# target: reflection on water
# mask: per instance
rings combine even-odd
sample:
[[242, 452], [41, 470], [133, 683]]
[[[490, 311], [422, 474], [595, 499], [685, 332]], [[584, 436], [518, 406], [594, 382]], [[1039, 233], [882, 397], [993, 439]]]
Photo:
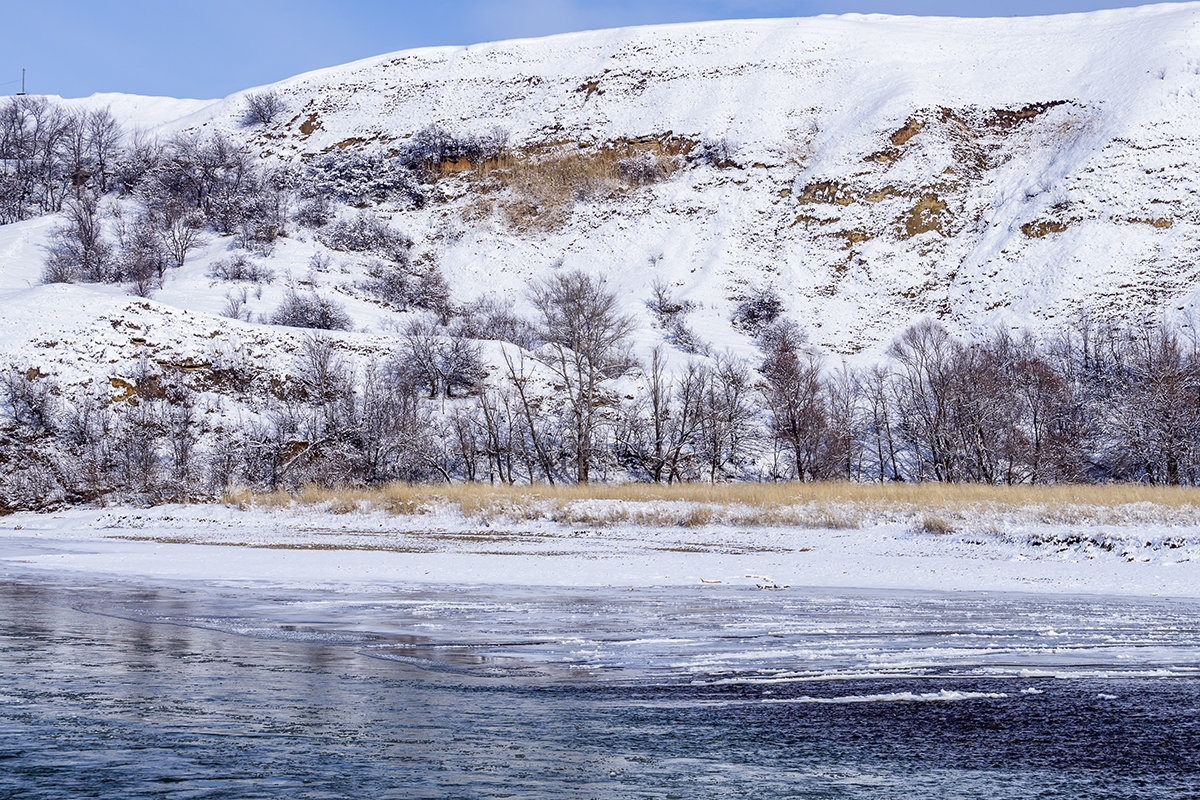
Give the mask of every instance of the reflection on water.
[[376, 594], [60, 585], [0, 583], [0, 797], [597, 797], [1048, 797], [1193, 798], [1200, 787], [1200, 610], [1190, 603], [792, 590], [775, 593], [737, 588], [614, 590], [409, 587]]

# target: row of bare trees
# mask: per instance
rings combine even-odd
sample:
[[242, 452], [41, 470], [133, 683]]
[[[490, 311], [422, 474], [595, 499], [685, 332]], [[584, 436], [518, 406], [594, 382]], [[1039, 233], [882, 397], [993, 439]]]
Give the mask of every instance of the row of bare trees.
[[121, 151], [121, 132], [119, 124], [108, 110], [80, 111], [69, 110], [36, 96], [16, 96], [0, 107], [0, 225], [60, 210], [66, 200], [88, 191], [103, 193], [109, 190]]
[[[884, 363], [860, 369], [829, 365], [793, 325], [777, 321], [763, 329], [755, 363], [726, 354], [688, 358], [656, 348], [642, 364], [628, 353], [632, 325], [602, 282], [578, 272], [555, 273], [529, 292], [537, 317], [517, 327], [526, 345], [496, 344], [490, 372], [483, 365], [476, 330], [429, 320], [412, 324], [392, 358], [361, 364], [328, 333], [314, 333], [299, 343], [295, 364], [284, 381], [248, 363], [215, 363], [210, 376], [167, 373], [142, 364], [131, 378], [133, 397], [115, 404], [108, 397], [72, 399], [36, 370], [9, 370], [0, 381], [0, 492], [12, 507], [116, 497], [147, 501], [212, 495], [235, 483], [267, 488], [411, 481], [486, 481], [507, 482], [819, 480], [1021, 483], [1127, 481], [1175, 484], [1200, 483], [1200, 345], [1187, 329], [1160, 324], [1132, 327], [1077, 325], [1048, 340], [998, 333], [977, 342], [959, 341], [934, 322], [919, 323], [896, 338]], [[222, 405], [215, 384], [238, 399], [236, 416], [201, 414]]]
[[45, 210], [62, 211], [62, 220], [52, 235], [43, 276], [47, 282], [130, 282], [139, 295], [161, 283], [165, 270], [183, 265], [187, 255], [201, 242], [205, 229], [234, 238], [234, 242], [245, 249], [264, 249], [286, 230], [293, 177], [288, 170], [262, 168], [246, 147], [237, 145], [220, 133], [204, 134], [181, 134], [165, 142], [138, 140], [121, 152], [117, 188], [138, 204], [103, 204], [104, 184], [80, 185], [70, 197]]
[[1195, 484], [1200, 477], [1200, 344], [1181, 332], [1191, 330], [1160, 324], [1125, 327], [1081, 323], [1042, 343], [1027, 333], [1016, 337], [1002, 331], [975, 343], [957, 340], [938, 324], [926, 321], [909, 328], [890, 346], [888, 363], [863, 370], [826, 370], [819, 357], [783, 343], [769, 353], [763, 368], [769, 423], [778, 448], [782, 444], [793, 462], [775, 475], [801, 479], [893, 480], [1000, 483], [1088, 482], [1116, 480]]

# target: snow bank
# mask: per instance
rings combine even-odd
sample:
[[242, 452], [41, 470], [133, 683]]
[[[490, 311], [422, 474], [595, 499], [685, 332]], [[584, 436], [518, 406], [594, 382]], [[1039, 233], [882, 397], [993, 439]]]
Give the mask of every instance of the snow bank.
[[214, 505], [100, 510], [79, 509], [46, 515], [20, 514], [0, 518], [0, 571], [10, 573], [47, 570], [156, 580], [261, 581], [303, 586], [390, 585], [399, 583], [588, 586], [696, 586], [721, 583], [781, 591], [801, 586], [1200, 597], [1200, 528], [1110, 528], [1108, 535], [1125, 543], [1116, 549], [1080, 541], [1055, 547], [1032, 543], [1057, 537], [1067, 542], [1070, 527], [1030, 524], [1023, 536], [981, 533], [929, 534], [902, 522], [866, 522], [859, 529], [755, 528], [721, 526], [646, 528], [626, 526], [592, 529], [543, 521], [491, 525], [451, 512], [417, 516], [391, 516], [379, 513], [332, 514], [303, 510], [248, 510]]

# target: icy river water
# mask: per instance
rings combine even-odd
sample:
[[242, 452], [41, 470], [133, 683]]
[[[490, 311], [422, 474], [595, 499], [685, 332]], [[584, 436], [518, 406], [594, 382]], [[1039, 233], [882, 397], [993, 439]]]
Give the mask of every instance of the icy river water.
[[756, 588], [568, 589], [421, 586], [348, 592], [186, 585], [156, 589], [112, 582], [55, 582], [24, 577], [0, 583], [0, 797], [607, 798], [666, 797], [689, 798], [1192, 798], [1200, 796], [1200, 604], [1187, 601]]

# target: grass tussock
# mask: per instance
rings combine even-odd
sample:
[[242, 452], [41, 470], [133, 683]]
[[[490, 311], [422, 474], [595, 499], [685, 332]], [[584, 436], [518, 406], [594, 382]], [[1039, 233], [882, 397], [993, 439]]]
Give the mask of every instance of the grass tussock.
[[949, 534], [954, 532], [954, 525], [943, 517], [936, 514], [925, 514], [921, 517], [918, 528], [924, 532], [934, 534]]
[[475, 484], [431, 485], [395, 484], [365, 488], [332, 488], [308, 486], [294, 492], [257, 493], [242, 489], [231, 492], [225, 501], [243, 508], [281, 508], [308, 507], [338, 514], [378, 511], [399, 515], [421, 515], [449, 511], [485, 522], [546, 520], [575, 526], [602, 527], [617, 525], [696, 528], [712, 524], [755, 526], [853, 529], [875, 519], [907, 519], [920, 531], [951, 534], [965, 521], [1010, 518], [1046, 524], [1149, 524], [1200, 523], [1200, 489], [1138, 485], [994, 486], [967, 484], [865, 484], [817, 483], [658, 484], [523, 486]]

